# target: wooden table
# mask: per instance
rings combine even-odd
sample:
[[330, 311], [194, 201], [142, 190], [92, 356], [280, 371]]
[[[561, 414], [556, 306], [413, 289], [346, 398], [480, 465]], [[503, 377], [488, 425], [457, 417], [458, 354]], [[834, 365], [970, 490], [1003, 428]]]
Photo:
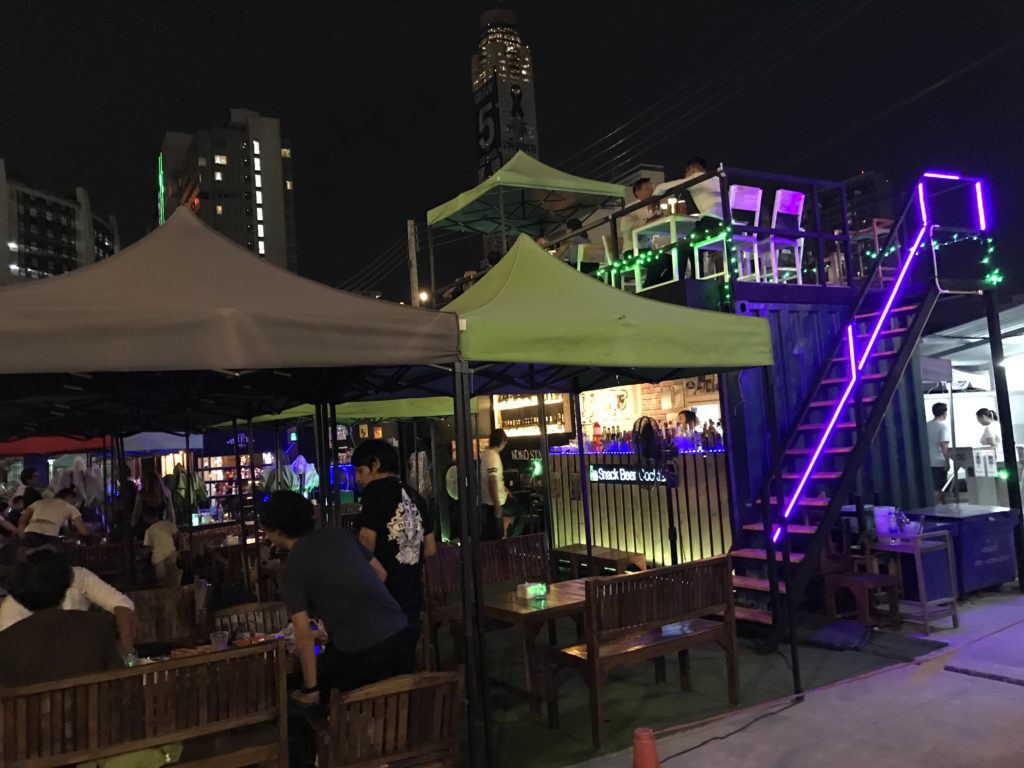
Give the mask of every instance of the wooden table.
[[[647, 569], [646, 558], [644, 554], [604, 547], [593, 546], [592, 550], [595, 569], [611, 568], [617, 573], [624, 573], [629, 565], [642, 571]], [[554, 557], [569, 561], [572, 578], [579, 578], [581, 564], [588, 562], [587, 548], [585, 544], [572, 544], [552, 550]]]
[[[902, 602], [909, 610], [900, 614], [904, 621], [923, 624], [925, 635], [930, 634], [930, 622], [951, 616], [954, 629], [959, 627], [958, 611], [956, 601], [958, 593], [955, 564], [951, 536], [947, 530], [929, 532], [913, 536], [902, 536], [893, 541], [884, 535], [881, 539], [866, 546], [869, 559], [875, 552], [898, 560], [901, 555], [914, 556], [918, 589], [918, 601], [909, 601], [904, 598]], [[945, 552], [949, 576], [950, 594], [946, 597], [929, 599], [927, 595], [923, 557], [924, 553]], [[902, 592], [902, 568], [898, 562], [890, 566], [900, 579]]]
[[485, 597], [483, 603], [483, 613], [488, 617], [512, 624], [520, 632], [526, 667], [526, 692], [529, 702], [531, 716], [539, 718], [541, 698], [537, 673], [536, 654], [536, 638], [542, 626], [548, 624], [552, 646], [555, 641], [553, 621], [562, 618], [574, 618], [583, 615], [585, 603], [585, 578], [549, 584], [549, 593], [544, 598], [519, 598], [515, 591], [496, 594]]

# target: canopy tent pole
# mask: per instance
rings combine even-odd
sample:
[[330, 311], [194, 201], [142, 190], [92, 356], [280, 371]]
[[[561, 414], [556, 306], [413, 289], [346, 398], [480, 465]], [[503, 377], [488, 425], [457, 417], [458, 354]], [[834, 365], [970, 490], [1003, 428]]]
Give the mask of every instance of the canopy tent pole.
[[241, 477], [241, 470], [240, 449], [238, 443], [238, 425], [237, 418], [232, 417], [232, 441], [234, 449], [235, 467], [235, 493], [238, 497], [240, 503], [242, 494]]
[[[254, 521], [256, 518], [256, 503], [257, 493], [256, 478], [255, 447], [253, 425], [251, 414], [247, 418], [247, 430], [249, 451], [251, 506]], [[253, 595], [256, 590], [251, 590], [251, 581], [248, 556], [247, 533], [247, 523], [244, 504], [243, 502], [241, 517], [241, 529], [240, 542], [242, 557], [242, 564], [243, 582], [247, 595]]]
[[571, 401], [572, 409], [572, 417], [575, 423], [578, 448], [579, 471], [581, 490], [581, 502], [584, 519], [584, 529], [588, 563], [588, 574], [594, 576], [593, 545], [591, 523], [591, 513], [589, 499], [588, 470], [583, 429], [580, 396], [578, 392], [573, 392]]
[[549, 447], [546, 420], [546, 406], [543, 392], [537, 394], [538, 400], [538, 421], [540, 433], [541, 457], [541, 471], [543, 475], [544, 501], [545, 520], [544, 525], [547, 536], [549, 551], [553, 550], [555, 546], [553, 529], [551, 524], [552, 518], [551, 511], [551, 497], [549, 463]]
[[[186, 484], [184, 496], [185, 502], [185, 519], [191, 523], [192, 519], [192, 480], [191, 473], [192, 467], [190, 441], [190, 429], [186, 428], [185, 432], [184, 463], [184, 479]], [[174, 515], [176, 528], [179, 524], [176, 515]], [[171, 513], [174, 514], [173, 508]]]
[[[1004, 365], [1004, 353], [997, 300], [994, 291], [984, 292], [994, 383], [998, 411], [1009, 505], [1014, 510], [1022, 510], [1022, 503], [1020, 481], [1013, 430], [1013, 424], [1006, 372]], [[1020, 590], [1024, 593], [1024, 527], [1019, 522], [1015, 528], [1015, 551]]]
[[438, 440], [436, 419], [429, 418], [429, 436], [432, 488], [432, 497], [430, 501], [434, 514], [434, 526], [435, 538], [438, 543], [444, 540], [445, 531], [443, 526], [441, 513], [444, 500], [443, 479], [441, 475], [438, 460], [438, 451], [437, 444]]
[[474, 470], [473, 451], [473, 431], [470, 401], [471, 383], [469, 366], [465, 361], [456, 360], [453, 371], [455, 427], [456, 431], [456, 457], [459, 485], [458, 503], [460, 527], [463, 624], [465, 648], [468, 709], [470, 765], [474, 768], [491, 766], [490, 730], [488, 725], [483, 625], [482, 611], [476, 589], [481, 582], [477, 548], [480, 532], [477, 474]]
[[338, 453], [339, 449], [338, 440], [337, 406], [332, 399], [328, 406], [330, 430], [330, 478], [331, 482], [330, 501], [332, 512], [336, 514], [338, 505], [338, 497], [340, 489], [340, 479], [338, 475]]
[[506, 223], [504, 202], [503, 187], [499, 186], [498, 188], [499, 200], [499, 211], [501, 232], [502, 256], [503, 257], [508, 253]]
[[319, 481], [319, 494], [321, 507], [324, 514], [329, 514], [329, 497], [330, 493], [329, 476], [328, 420], [327, 415], [328, 411], [326, 401], [319, 402], [320, 424], [319, 444], [320, 448]]
[[[315, 464], [319, 472], [324, 471], [322, 444], [322, 430], [323, 426], [322, 403], [318, 401], [314, 404], [313, 425], [313, 429], [315, 456]], [[322, 505], [323, 487], [322, 474], [319, 479], [319, 486], [318, 490], [321, 497], [321, 506], [320, 513], [323, 518], [324, 512]], [[304, 473], [301, 483], [301, 492], [305, 492], [306, 485]]]
[[431, 228], [428, 223], [426, 226], [426, 232], [428, 251], [431, 301], [432, 308], [437, 305], [436, 290], [436, 283], [435, 262], [434, 249]]

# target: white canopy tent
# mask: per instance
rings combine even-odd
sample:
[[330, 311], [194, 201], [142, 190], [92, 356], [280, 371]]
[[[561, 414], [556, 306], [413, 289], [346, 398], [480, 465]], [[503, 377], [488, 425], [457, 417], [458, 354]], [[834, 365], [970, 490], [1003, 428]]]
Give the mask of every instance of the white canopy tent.
[[206, 226], [186, 208], [179, 208], [162, 226], [112, 258], [54, 278], [0, 288], [6, 338], [26, 340], [9, 346], [0, 360], [0, 374], [117, 371], [234, 370], [434, 364], [451, 364], [457, 356], [457, 318], [448, 314], [389, 303], [339, 291], [291, 273], [265, 261]]

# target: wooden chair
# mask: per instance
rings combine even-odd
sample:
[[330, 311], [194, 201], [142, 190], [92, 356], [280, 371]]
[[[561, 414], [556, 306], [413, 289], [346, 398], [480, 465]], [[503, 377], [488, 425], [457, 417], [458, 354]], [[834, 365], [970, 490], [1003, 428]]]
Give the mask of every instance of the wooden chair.
[[290, 619], [284, 602], [255, 602], [240, 605], [218, 611], [214, 614], [213, 623], [213, 629], [238, 633], [242, 632], [251, 633], [275, 634], [288, 626]]
[[589, 689], [592, 737], [595, 747], [600, 746], [602, 721], [602, 687], [607, 674], [617, 668], [646, 661], [655, 661], [659, 679], [663, 677], [665, 656], [674, 652], [679, 656], [681, 689], [690, 690], [688, 650], [709, 643], [718, 644], [726, 654], [729, 702], [738, 704], [738, 660], [730, 558], [725, 556], [636, 573], [594, 578], [586, 582], [586, 603], [584, 615], [584, 642], [551, 652], [551, 663], [546, 676], [550, 727], [558, 726], [556, 675], [561, 667], [574, 668], [584, 676]]
[[205, 639], [207, 635], [207, 610], [209, 585], [201, 581], [191, 585], [175, 587], [164, 587], [135, 591], [128, 593], [135, 605], [137, 624], [135, 640], [137, 644], [158, 643], [173, 645], [182, 645], [196, 640]]
[[478, 546], [477, 551], [481, 566], [481, 575], [485, 585], [508, 583], [520, 583], [524, 581], [542, 581], [546, 583], [550, 580], [550, 562], [545, 534], [537, 533], [528, 535], [482, 542]]
[[125, 544], [97, 544], [95, 545], [68, 547], [68, 552], [72, 565], [85, 568], [107, 580], [117, 580], [126, 577], [128, 573], [128, 551]]
[[287, 707], [283, 641], [50, 682], [0, 690], [0, 767], [47, 768], [89, 761], [184, 741], [183, 757], [177, 765], [208, 768], [238, 768], [255, 764], [287, 766]]
[[894, 629], [899, 629], [901, 624], [899, 609], [899, 580], [897, 574], [865, 573], [850, 571], [845, 573], [832, 573], [824, 575], [824, 600], [827, 614], [833, 619], [838, 616], [836, 599], [840, 590], [845, 589], [853, 596], [856, 608], [857, 621], [869, 627], [875, 624], [872, 615], [872, 611], [875, 593], [881, 591], [886, 593], [889, 613], [889, 624]]
[[314, 721], [318, 739], [318, 768], [412, 768], [416, 766], [456, 766], [458, 734], [463, 707], [462, 672], [435, 672], [399, 676], [343, 694], [334, 691], [328, 720], [319, 719]]

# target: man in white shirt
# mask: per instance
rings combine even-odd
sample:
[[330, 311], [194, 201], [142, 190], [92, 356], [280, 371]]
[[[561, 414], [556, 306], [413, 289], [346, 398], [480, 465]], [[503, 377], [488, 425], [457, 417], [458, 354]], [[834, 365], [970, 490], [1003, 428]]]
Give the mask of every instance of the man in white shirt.
[[83, 537], [90, 537], [92, 533], [83, 522], [80, 511], [68, 501], [75, 499], [76, 493], [72, 487], [60, 490], [55, 497], [41, 499], [33, 503], [25, 509], [19, 522], [19, 532], [31, 546], [42, 546], [58, 538], [65, 524], [70, 522]]
[[481, 454], [480, 463], [481, 478], [480, 483], [480, 490], [483, 515], [481, 522], [481, 540], [487, 540], [503, 538], [503, 508], [507, 500], [509, 493], [505, 484], [503, 465], [500, 453], [507, 445], [508, 439], [504, 429], [494, 429], [488, 440], [489, 447]]
[[932, 407], [933, 420], [927, 422], [926, 427], [933, 484], [938, 504], [945, 504], [945, 495], [944, 490], [947, 480], [951, 441], [951, 431], [947, 422], [948, 414], [948, 406], [944, 403], [935, 403]]
[[[621, 237], [625, 248], [632, 250], [632, 243], [631, 234], [633, 230], [645, 224], [657, 216], [658, 210], [652, 205], [648, 204], [622, 217], [619, 223]], [[649, 178], [645, 177], [637, 180], [631, 187], [637, 202], [649, 201], [654, 193], [654, 186]]]
[[[80, 567], [72, 567], [73, 577], [71, 586], [64, 595], [61, 609], [85, 611], [95, 606], [113, 614], [117, 627], [121, 650], [126, 654], [134, 651], [134, 635], [136, 622], [132, 600], [90, 571]], [[11, 596], [7, 596], [0, 603], [0, 632], [32, 615], [32, 611], [27, 609]], [[23, 548], [22, 552], [27, 556], [31, 551]]]

